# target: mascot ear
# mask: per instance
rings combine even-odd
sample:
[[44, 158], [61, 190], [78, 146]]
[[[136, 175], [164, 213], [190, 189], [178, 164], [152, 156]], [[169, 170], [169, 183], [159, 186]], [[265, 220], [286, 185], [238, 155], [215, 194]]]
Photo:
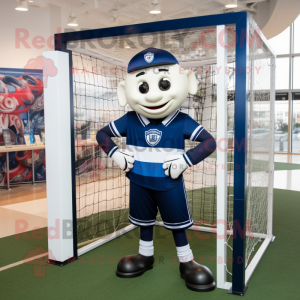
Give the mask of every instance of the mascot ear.
[[122, 107], [126, 106], [127, 103], [125, 89], [125, 81], [120, 81], [118, 85], [117, 92], [118, 97], [119, 105]]
[[188, 91], [191, 95], [195, 95], [197, 92], [198, 86], [196, 77], [194, 72], [192, 72], [189, 70], [185, 70], [186, 75], [187, 75], [189, 87], [188, 86]]

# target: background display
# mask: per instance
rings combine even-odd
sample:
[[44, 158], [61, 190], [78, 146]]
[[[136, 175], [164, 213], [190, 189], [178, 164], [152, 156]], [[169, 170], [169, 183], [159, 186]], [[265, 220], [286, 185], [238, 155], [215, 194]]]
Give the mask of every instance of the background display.
[[[43, 83], [43, 70], [15, 69], [0, 69], [0, 146], [4, 146], [3, 133], [4, 129], [8, 129], [10, 134], [12, 145], [25, 144], [25, 136], [30, 136], [39, 135], [44, 142], [42, 135], [44, 135], [44, 106]], [[9, 152], [10, 183], [18, 183], [32, 180], [32, 174], [31, 151]], [[45, 150], [34, 150], [35, 170], [35, 181], [46, 180], [45, 155]], [[5, 185], [7, 182], [6, 157], [5, 153], [0, 153], [0, 185]]]

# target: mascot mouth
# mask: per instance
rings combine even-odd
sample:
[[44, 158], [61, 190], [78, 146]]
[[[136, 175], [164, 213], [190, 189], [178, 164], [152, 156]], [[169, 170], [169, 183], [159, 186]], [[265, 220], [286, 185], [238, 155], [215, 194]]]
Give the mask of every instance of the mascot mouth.
[[169, 101], [161, 105], [157, 106], [150, 106], [152, 107], [148, 106], [143, 106], [148, 109], [153, 110], [159, 109], [163, 107], [169, 103]]

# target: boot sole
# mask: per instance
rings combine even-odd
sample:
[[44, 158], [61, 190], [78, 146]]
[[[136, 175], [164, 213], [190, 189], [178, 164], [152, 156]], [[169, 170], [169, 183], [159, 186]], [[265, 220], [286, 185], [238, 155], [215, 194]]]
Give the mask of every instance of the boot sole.
[[[187, 288], [193, 291], [200, 292], [206, 292], [213, 291], [215, 288], [215, 282], [211, 283], [212, 284], [202, 285], [197, 285], [189, 283], [186, 281], [185, 280], [186, 285]], [[183, 275], [180, 275], [182, 279], [186, 280], [185, 279], [183, 276]]]
[[125, 273], [119, 272], [117, 269], [116, 273], [116, 277], [117, 276], [121, 278], [133, 278], [138, 277], [142, 275], [148, 270], [154, 269], [153, 268], [153, 264], [152, 266], [150, 266], [140, 271], [136, 272], [129, 273]]

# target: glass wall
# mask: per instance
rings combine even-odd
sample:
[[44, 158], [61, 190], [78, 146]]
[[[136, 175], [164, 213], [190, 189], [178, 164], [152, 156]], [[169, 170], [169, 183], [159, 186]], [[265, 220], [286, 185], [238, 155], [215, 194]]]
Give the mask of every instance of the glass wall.
[[292, 152], [300, 154], [300, 93], [293, 93], [292, 106]]
[[285, 54], [289, 54], [290, 52], [290, 27], [287, 28], [287, 29], [280, 34], [269, 40], [269, 41], [271, 45], [275, 51], [277, 55]]
[[300, 18], [298, 17], [294, 23], [294, 36], [299, 38], [295, 38], [294, 43], [294, 52], [296, 53], [300, 53], [300, 37], [299, 39], [300, 35]]
[[275, 152], [280, 153], [289, 153], [300, 154], [300, 15], [294, 22], [294, 23], [280, 34], [269, 40], [270, 43], [277, 55], [276, 64], [276, 91], [275, 114]]
[[289, 108], [288, 93], [276, 93], [275, 112], [275, 152], [287, 153], [288, 151], [288, 116]]
[[275, 87], [276, 85], [276, 90], [280, 90], [289, 89], [289, 59], [288, 57], [284, 57], [282, 58], [277, 58], [276, 63], [276, 82]]
[[[298, 57], [294, 57], [293, 62], [293, 89], [300, 89], [300, 56], [296, 56]], [[300, 39], [300, 34], [299, 36], [299, 41]]]

